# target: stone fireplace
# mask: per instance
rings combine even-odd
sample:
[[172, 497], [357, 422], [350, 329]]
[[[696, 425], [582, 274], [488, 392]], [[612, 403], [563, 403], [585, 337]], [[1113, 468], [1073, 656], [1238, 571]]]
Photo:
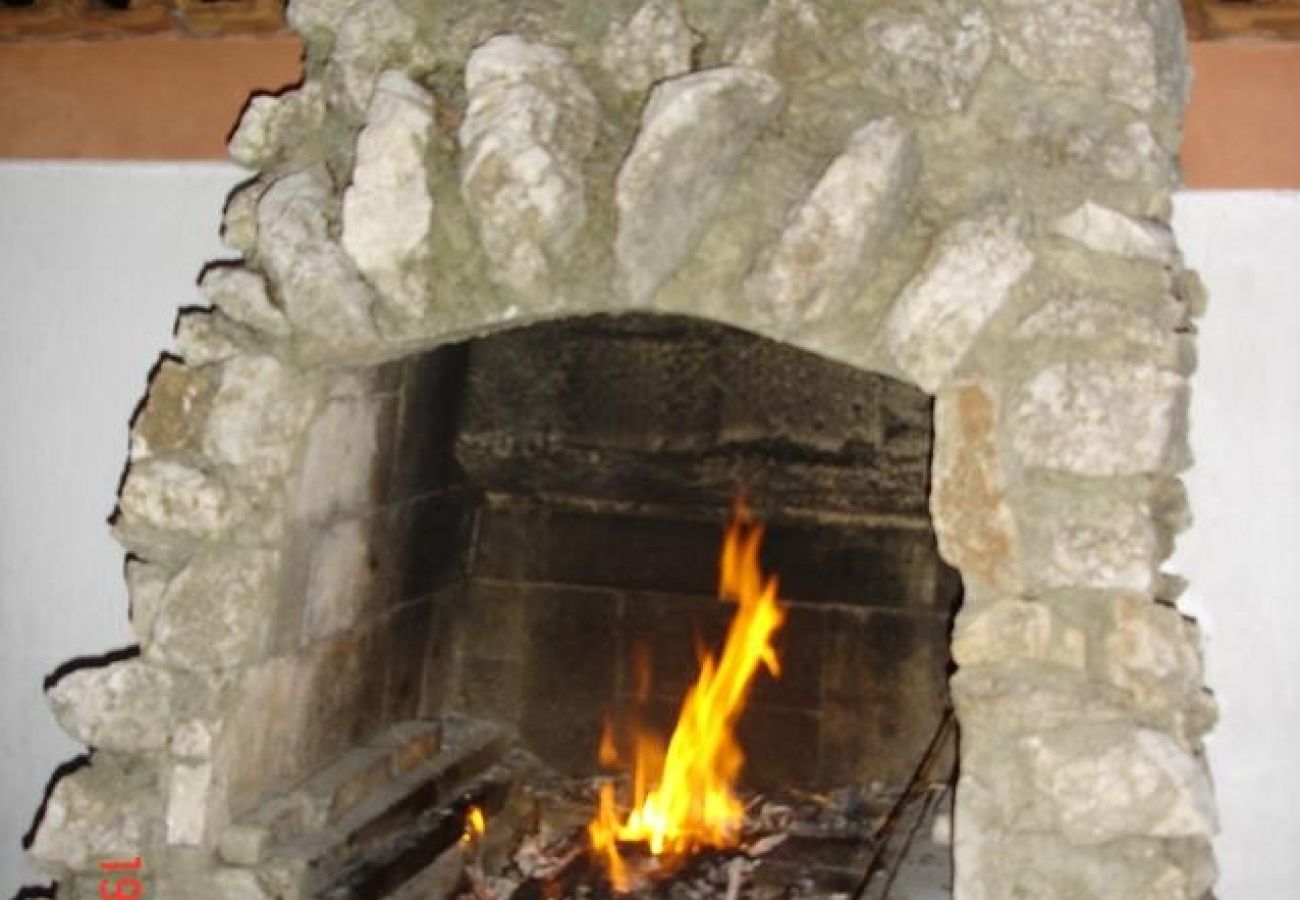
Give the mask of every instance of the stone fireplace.
[[[1178, 612], [1179, 578], [1160, 569], [1188, 515], [1178, 475], [1190, 464], [1185, 417], [1201, 286], [1182, 266], [1168, 222], [1187, 70], [1176, 0], [939, 0], [904, 2], [622, 0], [597, 6], [294, 0], [288, 14], [308, 46], [302, 87], [251, 102], [230, 143], [233, 158], [258, 173], [229, 198], [222, 235], [241, 259], [210, 265], [199, 281], [208, 305], [185, 309], [137, 414], [113, 529], [123, 544], [138, 653], [69, 671], [49, 689], [57, 719], [94, 753], [54, 782], [29, 850], [72, 897], [97, 896], [106, 864], [136, 858], [150, 896], [211, 898], [396, 897], [427, 860], [409, 855], [376, 868], [392, 834], [469, 784], [485, 805], [509, 806], [495, 772], [516, 745], [555, 772], [590, 774], [605, 711], [670, 718], [693, 671], [693, 634], [707, 642], [721, 627], [713, 558], [725, 511], [739, 489], [768, 523], [766, 554], [792, 610], [781, 644], [786, 677], [757, 687], [744, 724], [752, 783], [811, 789], [907, 778], [949, 701], [959, 724], [954, 897], [1203, 899], [1212, 893], [1214, 808], [1200, 740], [1213, 722], [1195, 626]], [[643, 658], [657, 675], [648, 694], [637, 684]]]

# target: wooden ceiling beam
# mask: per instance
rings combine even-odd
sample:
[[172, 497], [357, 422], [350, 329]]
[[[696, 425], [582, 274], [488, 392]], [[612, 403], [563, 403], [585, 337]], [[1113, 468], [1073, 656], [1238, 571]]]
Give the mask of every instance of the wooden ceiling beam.
[[1182, 0], [1189, 35], [1194, 40], [1220, 40], [1238, 38], [1262, 38], [1291, 41], [1300, 40], [1300, 0]]

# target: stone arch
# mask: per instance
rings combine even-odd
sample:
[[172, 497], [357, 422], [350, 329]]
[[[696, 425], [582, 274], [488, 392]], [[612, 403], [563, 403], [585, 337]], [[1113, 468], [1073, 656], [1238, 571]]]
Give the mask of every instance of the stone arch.
[[240, 739], [239, 699], [278, 680], [266, 643], [286, 533], [312, 430], [363, 396], [366, 370], [454, 340], [571, 315], [647, 311], [709, 318], [915, 384], [937, 397], [932, 511], [944, 556], [962, 571], [968, 594], [955, 636], [953, 689], [962, 731], [957, 897], [1056, 896], [1051, 884], [1075, 884], [1083, 897], [1203, 897], [1211, 886], [1213, 809], [1200, 746], [1214, 709], [1203, 689], [1195, 627], [1176, 612], [1177, 582], [1158, 569], [1186, 515], [1177, 474], [1187, 466], [1185, 404], [1200, 286], [1182, 266], [1166, 221], [1185, 78], [1177, 2], [1060, 2], [1042, 28], [1013, 0], [888, 6], [785, 0], [717, 5], [650, 0], [564, 14], [543, 3], [452, 11], [396, 2], [294, 0], [289, 18], [307, 40], [307, 79], [298, 90], [252, 100], [230, 145], [233, 158], [259, 173], [230, 197], [223, 235], [242, 261], [211, 267], [200, 281], [209, 307], [185, 310], [136, 423], [114, 529], [130, 555], [126, 570], [142, 657], [65, 678], [51, 693], [57, 717], [100, 761], [59, 783], [31, 852], [62, 879], [90, 875], [99, 852], [151, 853], [201, 896], [263, 896], [254, 873], [218, 861], [215, 836], [227, 821], [219, 747]]

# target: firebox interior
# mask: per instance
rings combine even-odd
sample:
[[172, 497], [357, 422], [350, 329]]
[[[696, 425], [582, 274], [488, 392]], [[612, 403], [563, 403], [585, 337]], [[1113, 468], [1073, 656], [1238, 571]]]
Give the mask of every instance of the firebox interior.
[[723, 523], [735, 495], [742, 492], [768, 526], [762, 564], [778, 576], [790, 617], [776, 639], [784, 668], [780, 679], [760, 677], [740, 725], [747, 786], [824, 788], [870, 781], [903, 782], [921, 755], [946, 703], [950, 620], [961, 596], [959, 576], [939, 559], [927, 512], [932, 402], [915, 388], [730, 328], [680, 317], [593, 317], [538, 325], [436, 350], [407, 363], [395, 446], [409, 499], [400, 595], [431, 597], [410, 649], [426, 648], [424, 709], [490, 719], [510, 728], [545, 763], [574, 776], [594, 772], [601, 725], [607, 711], [618, 729], [635, 719], [668, 734], [703, 647], [716, 647], [732, 610], [716, 598], [717, 556]]

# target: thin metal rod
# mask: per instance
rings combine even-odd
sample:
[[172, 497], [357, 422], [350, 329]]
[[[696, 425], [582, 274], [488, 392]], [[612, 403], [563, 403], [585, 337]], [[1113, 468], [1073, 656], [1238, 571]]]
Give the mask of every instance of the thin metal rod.
[[882, 860], [892, 834], [903, 814], [915, 799], [919, 786], [928, 776], [955, 725], [955, 715], [951, 706], [947, 706], [936, 730], [924, 754], [905, 787], [903, 794], [890, 811], [875, 836], [876, 844], [864, 874], [849, 900], [862, 900], [868, 888], [871, 879], [880, 869]]

